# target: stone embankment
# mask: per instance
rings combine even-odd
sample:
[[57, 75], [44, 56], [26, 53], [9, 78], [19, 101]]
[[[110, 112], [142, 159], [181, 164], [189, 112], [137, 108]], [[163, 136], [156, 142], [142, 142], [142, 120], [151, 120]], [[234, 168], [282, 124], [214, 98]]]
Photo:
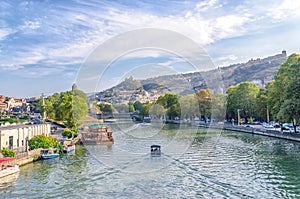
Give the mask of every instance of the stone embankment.
[[16, 159], [11, 161], [6, 162], [4, 163], [8, 165], [11, 164], [18, 164], [20, 166], [33, 162], [38, 159], [40, 158], [41, 154], [41, 149], [37, 149], [33, 150], [25, 152], [20, 153], [16, 155]]
[[199, 127], [208, 128], [212, 128], [228, 130], [241, 132], [254, 134], [272, 137], [289, 140], [296, 141], [300, 142], [300, 134], [298, 133], [294, 134], [296, 133], [285, 132], [278, 130], [272, 130], [263, 128], [259, 128], [242, 126], [223, 125], [214, 125], [210, 124], [212, 125], [199, 125]]

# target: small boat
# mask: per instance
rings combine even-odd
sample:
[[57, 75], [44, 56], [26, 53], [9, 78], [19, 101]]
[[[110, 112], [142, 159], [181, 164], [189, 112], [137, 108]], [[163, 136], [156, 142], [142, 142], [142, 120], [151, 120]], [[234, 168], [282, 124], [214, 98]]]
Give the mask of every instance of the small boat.
[[8, 162], [15, 160], [15, 158], [8, 157], [6, 158], [0, 158], [1, 169], [0, 172], [0, 178], [5, 177], [12, 174], [16, 173], [20, 171], [19, 166], [18, 164], [12, 164]]
[[64, 153], [68, 153], [75, 150], [75, 144], [67, 144], [63, 146], [63, 151]]
[[56, 154], [55, 149], [44, 149], [42, 150], [41, 151], [41, 158], [44, 159], [51, 159], [55, 158], [59, 156], [59, 153], [57, 153]]
[[161, 146], [159, 145], [151, 145], [151, 156], [153, 157], [157, 157], [161, 156]]

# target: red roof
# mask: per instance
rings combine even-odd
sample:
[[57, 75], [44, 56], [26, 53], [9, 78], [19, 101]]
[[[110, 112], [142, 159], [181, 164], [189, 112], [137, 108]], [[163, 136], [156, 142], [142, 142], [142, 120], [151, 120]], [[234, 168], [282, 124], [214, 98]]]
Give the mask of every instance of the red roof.
[[8, 157], [4, 158], [0, 158], [0, 163], [6, 162], [9, 161], [14, 160], [17, 158], [11, 157]]

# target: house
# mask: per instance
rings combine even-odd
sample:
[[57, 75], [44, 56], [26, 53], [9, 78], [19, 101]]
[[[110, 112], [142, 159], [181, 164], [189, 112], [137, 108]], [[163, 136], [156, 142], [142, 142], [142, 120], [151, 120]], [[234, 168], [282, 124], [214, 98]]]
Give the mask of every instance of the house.
[[28, 147], [28, 140], [29, 140], [35, 136], [40, 135], [44, 135], [49, 136], [50, 134], [50, 124], [43, 124], [29, 125], [19, 124], [21, 125], [16, 125], [0, 126], [0, 148], [16, 149], [23, 148], [27, 151]]
[[1, 95], [0, 96], [0, 103], [4, 103], [5, 101], [5, 96]]
[[8, 110], [17, 111], [17, 112], [22, 111], [27, 107], [26, 104], [26, 99], [16, 98], [10, 98], [7, 102], [8, 106]]
[[3, 102], [0, 102], [0, 113], [2, 113], [7, 110], [8, 106], [7, 103]]

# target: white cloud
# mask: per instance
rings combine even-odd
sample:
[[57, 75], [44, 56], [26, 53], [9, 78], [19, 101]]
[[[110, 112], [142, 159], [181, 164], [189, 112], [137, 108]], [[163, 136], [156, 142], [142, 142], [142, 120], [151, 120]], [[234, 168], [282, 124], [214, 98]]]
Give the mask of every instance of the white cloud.
[[12, 30], [7, 28], [3, 28], [1, 29], [0, 30], [0, 41], [3, 40], [9, 35], [15, 32], [15, 31]]
[[267, 15], [274, 19], [279, 21], [284, 20], [287, 18], [292, 18], [299, 17], [300, 15], [300, 11], [299, 13], [300, 7], [300, 1], [294, 0], [282, 0], [280, 3], [276, 4], [270, 8]]
[[32, 29], [32, 30], [40, 28], [40, 22], [38, 21], [25, 21], [23, 26], [21, 28], [26, 30], [27, 29]]
[[205, 11], [211, 8], [216, 5], [217, 1], [218, 0], [205, 0], [200, 2], [196, 5], [196, 9], [199, 11]]

